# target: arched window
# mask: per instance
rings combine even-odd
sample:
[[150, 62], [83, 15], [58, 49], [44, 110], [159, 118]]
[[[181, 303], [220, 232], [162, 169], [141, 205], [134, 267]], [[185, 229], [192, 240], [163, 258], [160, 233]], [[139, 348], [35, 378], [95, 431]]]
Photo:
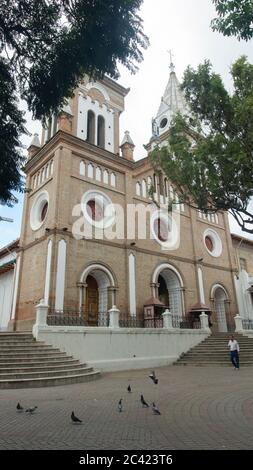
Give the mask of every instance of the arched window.
[[93, 165], [90, 163], [89, 162], [88, 169], [88, 176], [89, 178], [93, 178]]
[[107, 170], [104, 170], [103, 173], [103, 181], [105, 184], [109, 184], [109, 174]]
[[142, 195], [145, 199], [147, 196], [147, 192], [146, 181], [144, 178], [142, 181]]
[[101, 181], [101, 171], [100, 167], [97, 167], [96, 170], [96, 179], [97, 181]]
[[50, 165], [50, 175], [54, 174], [53, 173], [53, 160], [51, 160]]
[[149, 199], [152, 199], [152, 196], [150, 192], [152, 187], [152, 179], [149, 175], [147, 181], [148, 195]]
[[116, 175], [113, 173], [111, 173], [111, 186], [115, 187], [116, 185]]
[[99, 115], [98, 117], [97, 128], [97, 145], [102, 148], [105, 148], [105, 120], [103, 116]]
[[87, 127], [87, 141], [90, 143], [94, 144], [95, 142], [95, 115], [93, 111], [89, 110], [88, 112]]
[[80, 164], [80, 174], [81, 176], [85, 176], [85, 165], [84, 161], [81, 161]]
[[137, 196], [141, 196], [141, 186], [140, 182], [137, 182], [136, 185], [136, 194]]
[[49, 176], [49, 164], [47, 164], [46, 167], [46, 180]]
[[41, 184], [44, 180], [45, 172], [45, 168], [42, 168], [40, 182], [41, 180]]

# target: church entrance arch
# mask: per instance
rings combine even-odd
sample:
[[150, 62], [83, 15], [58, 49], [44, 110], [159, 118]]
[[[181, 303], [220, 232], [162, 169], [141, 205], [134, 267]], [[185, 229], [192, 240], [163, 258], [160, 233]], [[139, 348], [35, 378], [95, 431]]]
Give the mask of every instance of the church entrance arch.
[[165, 263], [156, 268], [152, 278], [152, 285], [154, 286], [155, 292], [152, 294], [156, 297], [164, 304], [168, 306], [173, 316], [183, 317], [184, 315], [183, 283], [182, 277], [175, 267], [169, 264]]
[[79, 308], [81, 316], [83, 316], [89, 327], [90, 326], [108, 326], [108, 311], [115, 303], [115, 292], [116, 290], [114, 277], [108, 268], [99, 264], [94, 264], [87, 267], [82, 273], [80, 282], [78, 284], [79, 290]]
[[213, 298], [214, 310], [214, 317], [213, 321], [214, 325], [214, 331], [215, 329], [221, 332], [227, 332], [228, 330], [227, 320], [226, 315], [226, 307], [228, 304], [228, 295], [226, 291], [223, 286], [222, 286], [218, 284], [214, 286], [213, 285], [211, 296], [212, 300]]

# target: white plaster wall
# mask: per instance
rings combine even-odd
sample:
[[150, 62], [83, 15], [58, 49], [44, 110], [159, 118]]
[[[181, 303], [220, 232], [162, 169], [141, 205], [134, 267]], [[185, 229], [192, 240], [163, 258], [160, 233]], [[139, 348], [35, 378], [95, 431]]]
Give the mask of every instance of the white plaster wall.
[[11, 316], [12, 296], [13, 291], [14, 273], [14, 269], [0, 275], [0, 330], [7, 330], [8, 324], [10, 320]]
[[78, 359], [104, 371], [123, 370], [127, 370], [163, 366], [173, 363], [180, 355], [201, 342], [210, 334], [204, 330], [186, 330], [174, 329], [173, 331], [162, 329], [131, 329], [121, 328], [119, 329], [83, 327], [61, 327], [49, 326], [39, 328], [38, 339], [54, 346]]
[[246, 318], [253, 319], [253, 307], [251, 298], [250, 294], [247, 290], [250, 286], [250, 279], [247, 272], [243, 269], [239, 274], [239, 279], [235, 279], [236, 292], [239, 310], [239, 312], [242, 317], [242, 318]]
[[199, 287], [200, 299], [201, 303], [205, 304], [204, 286], [203, 281], [203, 277], [202, 270], [199, 266], [198, 269], [198, 277]]
[[105, 149], [113, 153], [114, 153], [114, 114], [112, 110], [109, 110], [104, 104], [101, 108], [97, 101], [93, 102], [89, 96], [85, 98], [81, 95], [79, 95], [78, 106], [77, 134], [77, 138], [78, 137], [86, 141], [87, 137], [87, 114], [89, 110], [93, 111], [95, 115], [95, 145], [97, 141], [97, 120], [99, 115], [103, 116], [105, 120]]
[[135, 256], [131, 253], [129, 256], [129, 289], [130, 309], [130, 315], [132, 316], [136, 316], [136, 279], [135, 260]]
[[15, 258], [16, 260], [16, 252], [11, 252], [6, 255], [2, 257], [1, 256], [0, 262], [0, 266], [1, 266], [9, 262], [14, 260]]
[[64, 307], [64, 293], [65, 283], [66, 261], [66, 244], [65, 240], [60, 240], [58, 243], [58, 254], [57, 263], [56, 284], [55, 305], [55, 310], [57, 310], [62, 311]]

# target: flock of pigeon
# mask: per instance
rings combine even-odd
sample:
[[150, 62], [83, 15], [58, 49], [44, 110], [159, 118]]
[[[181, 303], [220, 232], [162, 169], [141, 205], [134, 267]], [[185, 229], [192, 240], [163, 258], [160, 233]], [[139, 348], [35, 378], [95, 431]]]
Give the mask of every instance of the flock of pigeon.
[[[149, 377], [153, 382], [156, 386], [158, 384], [158, 380], [156, 376], [154, 371], [153, 370], [149, 376]], [[152, 404], [152, 410], [155, 415], [161, 415], [161, 414], [154, 401]], [[149, 406], [149, 405], [145, 400], [143, 395], [141, 393], [140, 400], [143, 407], [148, 408]], [[122, 397], [119, 401], [118, 406], [118, 411], [121, 412], [122, 412], [123, 408], [122, 401], [123, 401]], [[129, 386], [128, 384], [127, 390], [130, 394], [132, 391], [130, 384]]]
[[[75, 415], [73, 410], [71, 414], [71, 419], [72, 423], [77, 424], [83, 422], [76, 416]], [[158, 384], [158, 380], [156, 376], [154, 371], [153, 370], [149, 376], [149, 377], [153, 382], [156, 386]], [[152, 408], [153, 414], [157, 415], [161, 415], [161, 414], [154, 401], [152, 404]], [[145, 400], [143, 395], [141, 393], [140, 400], [143, 407], [147, 408], [150, 406]], [[35, 406], [34, 407], [30, 407], [24, 411], [32, 415], [35, 411], [39, 407]], [[121, 412], [123, 411], [123, 399], [121, 398], [118, 403], [118, 411]], [[17, 412], [22, 412], [25, 410], [24, 409], [19, 402], [16, 407]], [[129, 384], [127, 388], [128, 393], [131, 393], [132, 391], [130, 384]]]

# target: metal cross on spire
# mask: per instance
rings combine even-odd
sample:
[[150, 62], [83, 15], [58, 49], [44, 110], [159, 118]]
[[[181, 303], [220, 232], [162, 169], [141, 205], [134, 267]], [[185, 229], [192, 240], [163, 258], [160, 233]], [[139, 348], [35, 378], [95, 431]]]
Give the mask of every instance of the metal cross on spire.
[[170, 71], [173, 72], [174, 72], [175, 68], [173, 61], [173, 57], [174, 55], [172, 54], [172, 50], [170, 49], [171, 50], [167, 51], [169, 53], [170, 57]]

